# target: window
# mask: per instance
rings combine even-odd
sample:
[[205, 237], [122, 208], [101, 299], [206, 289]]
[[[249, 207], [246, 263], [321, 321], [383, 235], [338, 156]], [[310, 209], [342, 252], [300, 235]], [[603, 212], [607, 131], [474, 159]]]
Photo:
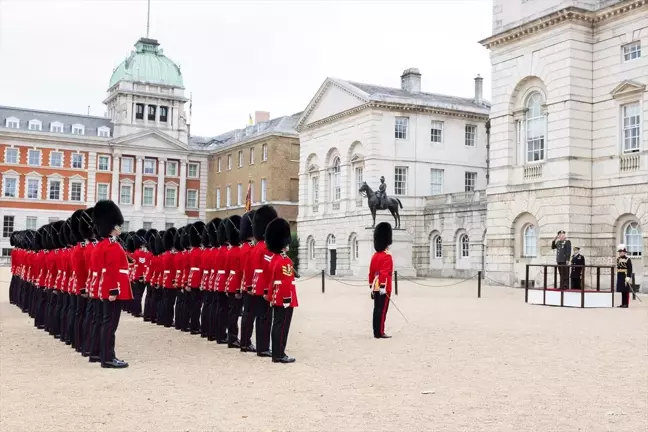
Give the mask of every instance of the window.
[[62, 182], [59, 180], [49, 180], [49, 184], [48, 199], [51, 200], [60, 200], [61, 198], [61, 188]]
[[98, 170], [103, 171], [108, 171], [110, 168], [110, 160], [109, 156], [105, 155], [100, 155], [98, 158]]
[[241, 149], [238, 153], [238, 166], [239, 168], [243, 167], [243, 152]]
[[42, 129], [42, 122], [38, 120], [30, 120], [28, 124], [28, 129], [30, 130], [41, 131]]
[[152, 105], [149, 105], [148, 108], [148, 120], [151, 121], [155, 121], [156, 117], [156, 106]]
[[436, 143], [442, 143], [443, 141], [443, 129], [444, 123], [440, 121], [432, 121], [431, 128], [431, 142]]
[[443, 190], [444, 170], [438, 169], [431, 169], [431, 195], [436, 195], [443, 194]]
[[217, 172], [220, 173], [221, 171], [221, 159], [219, 156], [217, 159]]
[[134, 159], [130, 157], [123, 157], [121, 163], [121, 171], [122, 173], [131, 174], [134, 172]]
[[1, 256], [4, 257], [10, 257], [11, 255], [12, 249], [10, 248], [2, 248], [1, 251]]
[[57, 133], [63, 133], [64, 126], [63, 123], [57, 122], [52, 122], [50, 125], [50, 132]]
[[232, 156], [230, 153], [227, 157], [227, 162], [228, 170], [231, 170], [232, 168]]
[[309, 243], [309, 255], [311, 260], [315, 260], [316, 256], [315, 255], [315, 240], [313, 239], [311, 239]]
[[319, 202], [319, 176], [314, 176], [311, 178], [312, 190], [312, 205], [317, 206]]
[[465, 175], [465, 192], [471, 192], [475, 190], [476, 181], [477, 173], [473, 172], [466, 172]]
[[526, 118], [526, 162], [536, 162], [545, 160], [545, 132], [546, 122], [542, 107], [542, 96], [537, 92], [531, 94], [527, 100], [526, 109], [527, 107]]
[[165, 230], [167, 230], [174, 227], [174, 223], [172, 222], [166, 222], [165, 225]]
[[83, 184], [80, 182], [71, 182], [70, 185], [70, 201], [81, 202], [82, 200], [82, 192]]
[[132, 203], [132, 185], [128, 184], [123, 184], [121, 185], [120, 186], [120, 204], [131, 205]]
[[363, 184], [364, 180], [363, 179], [363, 167], [359, 166], [354, 169], [355, 179], [355, 190], [358, 197], [358, 198], [362, 198], [361, 197], [358, 191]]
[[469, 238], [467, 234], [462, 234], [460, 237], [460, 258], [466, 258], [470, 256]]
[[474, 147], [476, 143], [477, 126], [473, 125], [466, 125], [465, 128], [465, 145]]
[[231, 205], [231, 190], [230, 186], [227, 186], [226, 189], [226, 207], [228, 207], [228, 209]]
[[168, 116], [168, 107], [164, 106], [160, 106], [160, 122], [167, 122]]
[[84, 133], [84, 126], [79, 124], [73, 124], [71, 130], [72, 134], [81, 135], [85, 134]]
[[136, 103], [136, 111], [135, 118], [139, 120], [143, 120], [144, 118], [144, 104], [142, 104], [138, 103], [137, 105]]
[[74, 153], [73, 155], [72, 153], [71, 163], [71, 167], [75, 169], [83, 169], [83, 155], [80, 153]]
[[20, 124], [20, 120], [14, 117], [11, 117], [6, 119], [6, 123], [5, 123], [7, 128], [11, 128], [18, 129]]
[[337, 156], [333, 162], [333, 166], [331, 171], [329, 175], [330, 189], [330, 201], [339, 201], [341, 198], [340, 170], [340, 160]]
[[37, 217], [33, 217], [30, 216], [26, 217], [26, 229], [30, 229], [35, 230], [37, 229]]
[[109, 185], [101, 183], [97, 184], [97, 201], [110, 199], [109, 198]]
[[627, 224], [624, 230], [624, 242], [626, 246], [627, 250], [627, 255], [633, 257], [641, 257], [643, 251], [642, 238], [642, 234], [638, 222], [632, 222]]
[[636, 41], [631, 43], [627, 44], [622, 47], [623, 57], [624, 63], [641, 57], [641, 45], [640, 41]]
[[261, 202], [265, 203], [267, 200], [267, 179], [261, 179]]
[[19, 150], [15, 148], [6, 148], [5, 159], [5, 163], [11, 164], [15, 164], [19, 163]]
[[252, 165], [254, 164], [254, 147], [251, 147], [249, 151], [249, 164]]
[[14, 177], [7, 177], [5, 174], [4, 179], [4, 187], [3, 196], [7, 198], [16, 198], [18, 193], [17, 189], [18, 179]]
[[146, 222], [143, 222], [143, 229], [148, 230], [152, 229], [152, 222], [148, 221], [144, 221]]
[[165, 189], [165, 207], [177, 207], [177, 188], [174, 186], [167, 186]]
[[216, 188], [216, 208], [219, 209], [220, 207], [221, 195], [221, 191], [219, 187], [217, 190]]
[[536, 229], [534, 225], [526, 225], [523, 231], [523, 257], [533, 258], [537, 256], [537, 240]]
[[188, 178], [198, 178], [199, 176], [199, 164], [197, 163], [189, 163], [188, 166]]
[[175, 161], [170, 161], [167, 163], [166, 174], [168, 176], [170, 176], [174, 177], [178, 176], [178, 163]]
[[40, 197], [40, 180], [38, 179], [27, 179], [27, 199], [39, 199]]
[[640, 147], [641, 110], [639, 102], [622, 106], [623, 124], [622, 126], [623, 130], [623, 153], [639, 152]]
[[142, 204], [142, 205], [147, 206], [151, 206], [155, 205], [154, 197], [155, 193], [155, 187], [151, 185], [146, 185], [143, 187]]
[[432, 245], [433, 249], [432, 254], [433, 259], [442, 259], [443, 255], [442, 245], [442, 241], [441, 236], [437, 235], [433, 237]]
[[356, 236], [354, 234], [351, 240], [351, 255], [352, 261], [356, 261], [359, 257], [359, 242]]
[[243, 184], [239, 183], [237, 185], [237, 205], [242, 205], [242, 185]]
[[13, 216], [4, 216], [3, 221], [3, 237], [8, 238], [6, 237], [10, 237], [14, 230], [14, 221], [15, 217]]
[[97, 132], [99, 137], [109, 137], [110, 135], [110, 129], [107, 127], [103, 127], [103, 126], [98, 128], [98, 132]]
[[39, 150], [32, 149], [28, 150], [28, 164], [32, 166], [40, 166], [41, 156], [41, 151]]
[[50, 166], [53, 167], [62, 167], [63, 165], [63, 153], [59, 152], [50, 152]]
[[398, 139], [407, 139], [408, 122], [409, 118], [407, 117], [396, 117], [395, 122], [395, 138]]
[[267, 161], [268, 159], [268, 148], [267, 144], [263, 144], [262, 147], [262, 161]]
[[395, 167], [394, 178], [394, 195], [407, 195], [408, 167]]
[[150, 159], [144, 159], [143, 164], [143, 173], [147, 175], [155, 175], [156, 171], [156, 160]]
[[196, 190], [187, 190], [187, 198], [186, 207], [191, 209], [195, 209], [198, 208], [198, 191]]

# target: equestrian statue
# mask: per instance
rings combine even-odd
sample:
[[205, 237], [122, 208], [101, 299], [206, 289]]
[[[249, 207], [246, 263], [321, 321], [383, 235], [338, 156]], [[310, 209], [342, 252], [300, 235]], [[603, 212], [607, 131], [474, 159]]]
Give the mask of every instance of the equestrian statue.
[[402, 204], [398, 198], [388, 197], [386, 193], [386, 185], [384, 176], [381, 176], [380, 181], [381, 183], [377, 192], [374, 192], [366, 182], [363, 183], [359, 190], [360, 194], [367, 197], [369, 207], [372, 215], [373, 221], [372, 228], [375, 228], [376, 212], [378, 210], [389, 210], [394, 218], [395, 220], [395, 229], [400, 229], [400, 221], [399, 208], [403, 208]]

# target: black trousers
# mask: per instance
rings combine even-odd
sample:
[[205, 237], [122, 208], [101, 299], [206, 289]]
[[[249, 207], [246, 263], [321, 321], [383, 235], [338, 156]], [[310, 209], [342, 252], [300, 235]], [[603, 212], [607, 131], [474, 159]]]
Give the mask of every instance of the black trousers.
[[558, 267], [559, 274], [560, 278], [560, 289], [568, 289], [569, 287], [569, 267], [565, 266], [568, 264], [565, 262], [556, 263], [562, 267]]
[[175, 309], [175, 329], [179, 330], [183, 330], [185, 327], [185, 315], [186, 291], [183, 289], [177, 289]]
[[217, 304], [215, 324], [215, 337], [217, 341], [221, 342], [227, 341], [227, 332], [228, 318], [229, 304], [228, 300], [227, 293], [218, 291], [216, 292], [217, 300]]
[[146, 294], [145, 298], [144, 303], [143, 317], [144, 321], [151, 321], [152, 317], [152, 306], [154, 294], [153, 293], [154, 289], [150, 284], [146, 284]]
[[49, 304], [47, 308], [48, 314], [47, 325], [47, 329], [50, 334], [55, 336], [61, 333], [59, 328], [60, 324], [59, 316], [60, 312], [60, 308], [59, 297], [60, 293], [54, 289], [50, 289], [49, 292]]
[[163, 294], [164, 298], [164, 302], [163, 325], [166, 327], [170, 327], [173, 325], [174, 315], [174, 309], [176, 301], [177, 293], [178, 289], [165, 289]]
[[68, 345], [74, 345], [75, 336], [75, 328], [76, 306], [78, 296], [73, 294], [68, 294], [68, 300], [66, 318], [66, 323], [65, 337], [64, 342]]
[[212, 298], [211, 311], [209, 312], [208, 335], [208, 339], [211, 341], [216, 340], [217, 336], [217, 322], [219, 303], [219, 299], [218, 292], [212, 290]]
[[58, 338], [62, 341], [65, 341], [67, 334], [67, 316], [69, 304], [70, 297], [68, 293], [63, 292], [59, 292], [59, 296], [58, 307], [59, 311], [58, 315], [60, 332], [59, 331], [60, 337]]
[[46, 320], [46, 310], [48, 302], [48, 292], [43, 287], [39, 287], [35, 292], [35, 326], [40, 327], [45, 326]]
[[254, 326], [254, 322], [255, 316], [252, 307], [252, 295], [247, 292], [243, 292], [242, 307], [243, 311], [241, 321], [241, 340], [240, 342], [242, 347], [247, 347], [252, 344], [251, 339], [253, 331]]
[[81, 352], [83, 348], [83, 342], [85, 318], [86, 318], [85, 313], [87, 308], [88, 298], [79, 295], [77, 298], [75, 311], [74, 332], [74, 346], [77, 351]]
[[122, 301], [118, 300], [113, 301], [103, 300], [101, 305], [102, 309], [100, 359], [102, 363], [108, 362], [116, 359], [115, 348], [115, 334], [119, 323], [122, 307]]
[[86, 327], [87, 331], [86, 339], [84, 345], [84, 351], [88, 353], [91, 356], [96, 357], [100, 356], [100, 339], [103, 316], [103, 307], [102, 300], [98, 299], [90, 299], [88, 302], [87, 318], [88, 324]]
[[163, 325], [163, 317], [162, 319], [164, 309], [163, 308], [163, 303], [164, 295], [163, 297], [164, 288], [156, 288], [154, 294], [154, 320], [152, 321], [159, 325]]
[[270, 350], [270, 342], [272, 319], [272, 310], [270, 307], [269, 302], [264, 299], [263, 296], [259, 296], [253, 295], [251, 300], [255, 318], [256, 338], [256, 349], [258, 354]]
[[384, 329], [388, 307], [389, 307], [389, 298], [388, 294], [382, 295], [381, 296], [378, 292], [374, 292], [373, 301], [374, 301], [373, 318], [373, 331], [374, 337], [379, 337], [385, 334]]
[[213, 292], [209, 291], [203, 291], [203, 305], [201, 313], [201, 320], [200, 318], [201, 326], [201, 337], [209, 337], [209, 328], [214, 298]]
[[625, 306], [629, 306], [630, 294], [630, 292], [623, 292], [621, 293], [622, 301], [622, 305]]
[[272, 334], [272, 359], [279, 359], [286, 356], [285, 351], [288, 336], [294, 309], [291, 307], [285, 308], [282, 306], [273, 306], [272, 309], [273, 313]]
[[228, 318], [228, 343], [232, 343], [239, 342], [239, 337], [238, 339], [239, 331], [238, 320], [240, 316], [241, 312], [242, 304], [242, 298], [236, 298], [237, 294], [233, 293], [228, 293], [228, 303], [229, 307]]
[[131, 308], [133, 315], [138, 317], [142, 315], [142, 298], [144, 294], [145, 288], [145, 284], [140, 281], [132, 281], [133, 293], [132, 308]]
[[190, 328], [191, 332], [195, 333], [199, 333], [201, 330], [200, 320], [201, 316], [201, 311], [203, 300], [203, 292], [198, 288], [193, 288], [189, 291], [190, 305]]
[[572, 277], [570, 278], [571, 286], [570, 284], [571, 289], [581, 289], [581, 277], [579, 276], [577, 277]]

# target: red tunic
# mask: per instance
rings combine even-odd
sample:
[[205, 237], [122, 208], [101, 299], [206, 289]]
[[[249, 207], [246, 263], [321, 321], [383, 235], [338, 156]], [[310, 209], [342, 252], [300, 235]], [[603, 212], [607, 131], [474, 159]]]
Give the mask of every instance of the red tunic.
[[128, 262], [126, 253], [121, 245], [115, 237], [103, 239], [96, 248], [96, 254], [101, 263], [101, 275], [99, 287], [99, 294], [101, 299], [107, 299], [112, 295], [116, 295], [118, 300], [133, 300], [129, 276]]
[[228, 293], [240, 293], [242, 288], [242, 277], [243, 271], [241, 263], [241, 246], [230, 246], [227, 256], [227, 264], [229, 272], [228, 275], [225, 288]]
[[150, 258], [148, 252], [143, 248], [139, 248], [133, 255], [135, 262], [134, 280], [138, 281], [142, 280], [147, 270], [148, 266], [150, 262]]
[[272, 280], [269, 271], [269, 265], [275, 255], [268, 250], [264, 241], [260, 241], [255, 245], [252, 257], [254, 264], [253, 291], [253, 295], [268, 295], [270, 286]]
[[382, 287], [386, 288], [387, 294], [391, 294], [392, 290], [393, 259], [390, 253], [386, 251], [381, 252], [377, 252], [373, 254], [370, 265], [368, 278], [370, 287], [372, 287], [373, 291], [378, 291]]
[[200, 287], [200, 283], [202, 278], [202, 256], [205, 250], [201, 247], [196, 247], [191, 250], [188, 257], [189, 263], [189, 268], [187, 280], [187, 285], [192, 289], [196, 289]]
[[102, 275], [101, 272], [103, 266], [102, 261], [101, 251], [99, 250], [99, 246], [100, 242], [94, 241], [90, 257], [91, 283], [88, 288], [90, 298], [100, 299], [99, 283]]
[[200, 288], [204, 290], [209, 290], [209, 284], [211, 265], [211, 261], [213, 257], [214, 252], [214, 248], [207, 248], [203, 250], [201, 258], [201, 264], [200, 266], [202, 270], [201, 282], [200, 283]]
[[240, 255], [241, 268], [243, 272], [242, 283], [243, 289], [250, 292], [252, 286], [254, 273], [254, 263], [252, 258], [254, 255], [254, 248], [255, 246], [253, 241], [249, 241], [242, 244]]
[[48, 255], [48, 251], [42, 250], [38, 252], [38, 255], [36, 262], [38, 274], [38, 287], [45, 287], [47, 271], [46, 267], [45, 260]]
[[298, 307], [298, 302], [295, 283], [293, 262], [288, 256], [282, 253], [274, 256], [270, 265], [270, 273], [272, 280], [272, 291], [269, 298], [271, 306], [279, 306]]
[[217, 255], [215, 262], [216, 273], [215, 278], [214, 286], [216, 291], [225, 292], [225, 286], [229, 272], [228, 259], [229, 249], [225, 246], [221, 246]]
[[87, 278], [88, 269], [86, 265], [85, 258], [86, 243], [83, 242], [76, 245], [73, 250], [71, 258], [74, 277], [74, 283], [73, 292], [76, 294], [81, 294], [85, 289], [85, 285]]
[[85, 267], [86, 265], [87, 277], [84, 286], [84, 294], [88, 294], [90, 297], [90, 292], [94, 283], [96, 277], [95, 273], [96, 269], [93, 268], [92, 263], [92, 258], [94, 249], [97, 243], [96, 241], [92, 241], [87, 243], [84, 251]]
[[163, 255], [163, 262], [162, 266], [163, 268], [163, 282], [162, 286], [167, 289], [173, 289], [177, 288], [176, 282], [177, 272], [177, 259], [176, 261], [177, 252], [166, 251]]

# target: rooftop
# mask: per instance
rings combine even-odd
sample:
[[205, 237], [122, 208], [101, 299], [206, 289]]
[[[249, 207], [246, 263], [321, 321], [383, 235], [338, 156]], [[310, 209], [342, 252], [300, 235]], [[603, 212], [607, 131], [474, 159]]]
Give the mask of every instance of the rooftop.
[[18, 128], [13, 127], [12, 129], [25, 130], [29, 130], [29, 122], [35, 120], [41, 123], [42, 127], [41, 131], [49, 132], [52, 123], [60, 123], [64, 126], [60, 133], [67, 134], [72, 134], [72, 125], [76, 124], [80, 124], [84, 126], [84, 135], [97, 136], [99, 128], [107, 128], [112, 130], [112, 124], [110, 119], [103, 117], [69, 113], [4, 106], [0, 106], [0, 128], [6, 128], [8, 119], [14, 118], [19, 120]]

